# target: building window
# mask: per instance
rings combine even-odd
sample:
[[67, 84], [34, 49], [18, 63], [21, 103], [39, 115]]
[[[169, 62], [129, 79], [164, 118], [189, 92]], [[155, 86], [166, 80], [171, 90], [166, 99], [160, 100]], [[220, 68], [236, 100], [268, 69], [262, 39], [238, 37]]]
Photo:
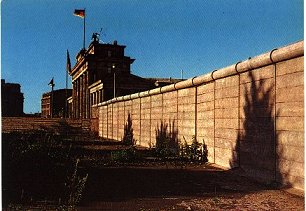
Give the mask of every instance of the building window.
[[109, 49], [108, 52], [108, 57], [111, 57], [112, 53]]

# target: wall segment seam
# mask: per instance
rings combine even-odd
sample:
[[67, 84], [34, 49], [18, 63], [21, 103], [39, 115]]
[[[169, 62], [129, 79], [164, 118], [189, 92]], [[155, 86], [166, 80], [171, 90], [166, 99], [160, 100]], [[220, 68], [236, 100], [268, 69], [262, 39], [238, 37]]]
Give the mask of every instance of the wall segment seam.
[[197, 134], [198, 136], [197, 132], [198, 122], [197, 117], [198, 119], [198, 114], [197, 116], [198, 112], [197, 113], [198, 109], [198, 105], [197, 101], [198, 97], [197, 92], [198, 94], [198, 89], [197, 91], [198, 87], [197, 86], [193, 87], [195, 88], [195, 106], [194, 104], [195, 108], [195, 120], [194, 125], [195, 123], [194, 128], [195, 132], [194, 132], [195, 134], [194, 135], [197, 140]]
[[213, 163], [216, 163], [216, 151], [215, 153], [216, 147], [215, 141], [216, 135], [215, 136], [216, 132], [216, 121], [215, 114], [216, 110], [215, 106], [216, 102], [215, 95], [215, 81], [213, 82], [214, 84], [214, 95], [213, 99], [214, 105], [213, 112], [213, 116], [214, 120], [213, 118], [214, 123], [212, 124], [214, 124], [213, 135]]
[[274, 51], [278, 50], [278, 48], [276, 48], [270, 51], [270, 59], [272, 64], [276, 63], [273, 61], [272, 55]]
[[[237, 144], [238, 144], [237, 151], [240, 152], [240, 119], [241, 115], [240, 110], [241, 98], [240, 94], [241, 96], [240, 87], [240, 82], [241, 78], [239, 73], [238, 75], [238, 121], [237, 119], [238, 123], [238, 129], [237, 134], [238, 132], [238, 136], [237, 139], [238, 137]], [[238, 161], [238, 165], [240, 168], [241, 164], [240, 153], [237, 153], [238, 159], [237, 157]], [[237, 62], [235, 68], [238, 73], [238, 70], [236, 69], [237, 65], [241, 62]]]
[[142, 118], [141, 117], [142, 113], [141, 98], [139, 94], [139, 145], [141, 145], [142, 139], [141, 141], [142, 133]]
[[[276, 111], [276, 97], [277, 93], [276, 80], [276, 63], [273, 64], [274, 68], [274, 100], [273, 104], [274, 108], [274, 125], [273, 132], [274, 150], [274, 162], [275, 160], [274, 166], [275, 170], [274, 171], [274, 180], [277, 181], [277, 143], [277, 137], [276, 126], [277, 122]], [[273, 62], [272, 56], [272, 52], [275, 50], [272, 50], [271, 53], [271, 61]]]

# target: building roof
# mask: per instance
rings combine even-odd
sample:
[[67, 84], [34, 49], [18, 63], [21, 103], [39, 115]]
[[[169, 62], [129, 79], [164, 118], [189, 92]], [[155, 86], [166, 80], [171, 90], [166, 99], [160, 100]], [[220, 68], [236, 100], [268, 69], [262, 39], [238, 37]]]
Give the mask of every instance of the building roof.
[[155, 84], [156, 87], [159, 87], [167, 85], [172, 84], [185, 80], [186, 79], [175, 79], [170, 77], [168, 78], [145, 78], [145, 79], [150, 81]]
[[[129, 73], [119, 73], [121, 74], [117, 74], [115, 79], [116, 85], [117, 87], [124, 88], [132, 88], [130, 87], [137, 89], [137, 88], [146, 89], [154, 88], [154, 83], [152, 83], [152, 81], [146, 79]], [[105, 79], [103, 82], [105, 87], [113, 87], [114, 75], [115, 74], [109, 74]]]
[[[68, 92], [68, 96], [70, 94], [71, 96], [72, 90], [72, 89], [59, 89], [57, 90], [53, 90], [53, 93], [57, 94], [58, 93], [65, 92], [67, 90]], [[48, 97], [51, 93], [51, 91], [49, 92], [43, 93], [42, 97], [43, 96], [44, 97]]]

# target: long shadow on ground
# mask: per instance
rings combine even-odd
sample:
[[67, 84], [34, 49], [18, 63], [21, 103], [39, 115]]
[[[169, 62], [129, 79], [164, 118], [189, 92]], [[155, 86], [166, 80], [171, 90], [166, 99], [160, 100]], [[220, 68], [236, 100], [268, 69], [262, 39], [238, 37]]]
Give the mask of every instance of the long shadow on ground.
[[238, 177], [230, 171], [222, 171], [218, 169], [201, 170], [199, 169], [186, 169], [172, 168], [174, 169], [150, 168], [120, 167], [116, 168], [87, 169], [89, 176], [83, 195], [81, 206], [89, 205], [96, 202], [119, 202], [141, 198], [161, 198], [178, 197], [211, 196], [215, 196], [219, 194], [234, 193], [236, 192], [245, 193], [266, 189], [266, 187], [251, 182], [245, 178], [241, 177]]

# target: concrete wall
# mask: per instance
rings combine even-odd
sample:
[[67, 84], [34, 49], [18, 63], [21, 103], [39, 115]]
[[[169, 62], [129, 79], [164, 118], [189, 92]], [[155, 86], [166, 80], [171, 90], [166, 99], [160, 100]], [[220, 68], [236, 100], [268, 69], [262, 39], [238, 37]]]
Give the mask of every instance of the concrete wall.
[[123, 136], [127, 116], [131, 115], [134, 132], [134, 137], [139, 145], [150, 147], [155, 145], [156, 136], [155, 132], [162, 122], [174, 125], [178, 133], [179, 140], [191, 142], [194, 135], [199, 142], [204, 141], [208, 148], [208, 161], [230, 168], [240, 166], [248, 175], [264, 182], [276, 181], [299, 188], [304, 189], [304, 82], [304, 50], [303, 41], [279, 49], [275, 49], [267, 53], [210, 73], [168, 86], [126, 96], [116, 98], [98, 105], [99, 111], [99, 136], [120, 141]]

